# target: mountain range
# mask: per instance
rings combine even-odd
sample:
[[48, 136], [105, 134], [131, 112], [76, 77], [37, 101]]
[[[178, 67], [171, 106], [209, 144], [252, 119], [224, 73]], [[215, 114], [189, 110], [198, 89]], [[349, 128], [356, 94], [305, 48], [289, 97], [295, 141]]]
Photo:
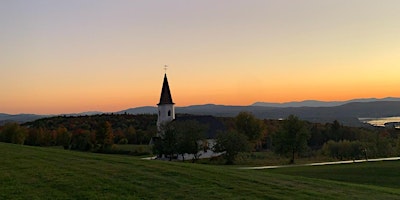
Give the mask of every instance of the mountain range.
[[253, 106], [257, 106], [274, 107], [278, 107], [282, 108], [287, 107], [330, 107], [339, 106], [350, 103], [359, 102], [365, 102], [386, 101], [400, 101], [400, 98], [388, 97], [380, 99], [374, 98], [372, 98], [354, 99], [346, 101], [325, 101], [309, 100], [301, 101], [297, 102], [297, 101], [282, 103], [257, 102], [251, 105]]
[[[285, 118], [291, 114], [295, 115], [304, 120], [322, 123], [330, 122], [337, 120], [344, 125], [355, 126], [364, 126], [364, 124], [357, 119], [360, 118], [376, 118], [383, 117], [400, 116], [400, 98], [389, 97], [381, 99], [372, 98], [364, 99], [355, 99], [347, 101], [321, 101], [309, 100], [300, 102], [272, 103], [258, 102], [248, 106], [234, 106], [207, 104], [205, 105], [196, 105], [184, 107], [176, 107], [176, 113], [181, 113], [199, 115], [209, 115], [225, 117], [231, 117], [236, 116], [239, 112], [244, 111], [253, 113], [257, 117], [263, 119], [280, 119]], [[21, 123], [34, 120], [45, 117], [49, 117], [50, 115], [21, 114], [17, 115], [0, 114], [0, 125], [10, 121], [15, 121]], [[132, 108], [116, 112], [116, 114], [156, 114], [158, 109], [154, 106], [146, 106], [142, 107]], [[101, 112], [84, 112], [86, 113], [66, 114], [70, 116], [84, 115], [101, 114]]]

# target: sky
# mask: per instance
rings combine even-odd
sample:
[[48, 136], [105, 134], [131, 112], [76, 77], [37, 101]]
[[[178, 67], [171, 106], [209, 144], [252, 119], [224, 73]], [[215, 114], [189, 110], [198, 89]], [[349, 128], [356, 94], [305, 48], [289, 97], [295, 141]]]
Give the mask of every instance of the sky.
[[54, 114], [94, 111], [113, 112], [139, 106], [156, 106], [159, 100], [164, 73], [164, 65], [168, 65], [167, 74], [173, 99], [177, 106], [201, 104], [249, 105], [257, 101], [270, 102], [282, 102], [308, 100], [345, 100], [357, 98], [367, 98], [400, 97], [400, 1], [396, 0], [233, 0], [171, 0], [165, 1], [141, 0], [1, 0], [0, 8], [0, 113], [16, 114], [21, 113]]

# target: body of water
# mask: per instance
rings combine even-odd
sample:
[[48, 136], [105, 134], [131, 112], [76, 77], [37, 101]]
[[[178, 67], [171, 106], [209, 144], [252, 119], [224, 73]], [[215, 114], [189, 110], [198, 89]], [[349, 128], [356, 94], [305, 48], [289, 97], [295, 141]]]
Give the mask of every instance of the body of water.
[[[374, 126], [379, 126], [384, 127], [385, 125], [385, 123], [400, 123], [400, 116], [396, 117], [392, 117], [376, 118], [359, 118], [359, 119], [361, 122], [370, 124]], [[400, 126], [396, 126], [396, 128], [400, 128]]]

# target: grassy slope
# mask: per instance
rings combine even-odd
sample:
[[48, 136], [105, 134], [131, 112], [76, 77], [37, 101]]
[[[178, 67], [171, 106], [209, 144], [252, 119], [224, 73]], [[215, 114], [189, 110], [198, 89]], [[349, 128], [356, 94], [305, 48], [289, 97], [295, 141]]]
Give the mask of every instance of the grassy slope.
[[[288, 175], [273, 173], [267, 170], [239, 170], [235, 167], [205, 165], [185, 163], [141, 160], [130, 156], [106, 155], [76, 152], [57, 149], [23, 146], [0, 143], [1, 158], [0, 163], [0, 199], [136, 199], [252, 199], [313, 199], [317, 198], [342, 199], [352, 197], [367, 199], [391, 199], [400, 197], [400, 192], [399, 188], [387, 187], [385, 183], [377, 185], [367, 185], [355, 183], [350, 183], [346, 180], [342, 181]], [[390, 162], [399, 167], [400, 162]], [[372, 176], [382, 175], [371, 172]], [[329, 165], [326, 169], [333, 167]]]
[[399, 182], [400, 174], [400, 161], [386, 161], [382, 162], [376, 162], [358, 163], [338, 165], [326, 166], [302, 167], [290, 168], [286, 168], [272, 169], [268, 171], [270, 172], [289, 175], [306, 177], [339, 181], [349, 182], [358, 184], [375, 185], [400, 190], [400, 180]]

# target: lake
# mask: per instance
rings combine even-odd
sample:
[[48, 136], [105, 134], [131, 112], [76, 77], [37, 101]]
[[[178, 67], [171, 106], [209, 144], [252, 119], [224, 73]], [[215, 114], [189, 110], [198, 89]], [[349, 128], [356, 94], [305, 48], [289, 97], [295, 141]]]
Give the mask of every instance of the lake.
[[[396, 117], [392, 117], [376, 118], [359, 118], [359, 119], [361, 122], [370, 124], [374, 126], [379, 126], [384, 127], [385, 125], [385, 123], [391, 123], [395, 122], [400, 123], [400, 116]], [[398, 125], [397, 127], [399, 127]]]

